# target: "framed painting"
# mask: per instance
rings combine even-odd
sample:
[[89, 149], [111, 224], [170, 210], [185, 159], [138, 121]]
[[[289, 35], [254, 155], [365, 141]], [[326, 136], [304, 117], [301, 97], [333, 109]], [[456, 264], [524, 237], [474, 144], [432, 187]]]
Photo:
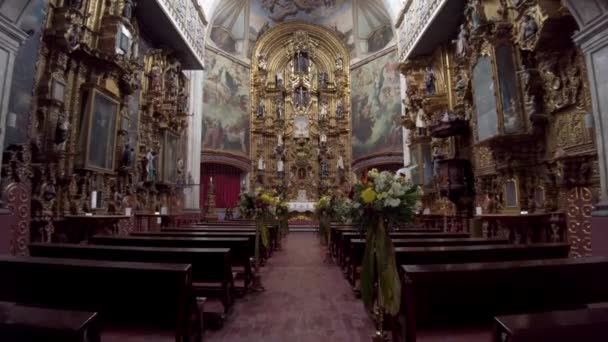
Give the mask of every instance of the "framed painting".
[[96, 171], [109, 173], [114, 172], [115, 164], [115, 154], [117, 126], [120, 105], [119, 101], [109, 94], [97, 88], [93, 88], [89, 95], [86, 115], [87, 115], [86, 121], [88, 125], [86, 132], [85, 168]]
[[165, 130], [163, 139], [162, 178], [162, 182], [169, 184], [176, 184], [178, 179], [177, 168], [179, 152], [179, 136], [171, 131]]
[[501, 44], [495, 48], [496, 56], [496, 65], [498, 78], [499, 92], [501, 103], [502, 119], [504, 130], [504, 134], [511, 134], [518, 133], [521, 129], [523, 125], [522, 118], [522, 112], [515, 61], [515, 52], [513, 48], [510, 44]]
[[473, 96], [477, 122], [477, 129], [478, 141], [482, 141], [495, 136], [498, 134], [498, 121], [497, 102], [494, 90], [495, 86], [493, 77], [494, 73], [492, 60], [490, 56], [486, 55], [481, 55], [473, 69], [472, 85], [473, 89]]

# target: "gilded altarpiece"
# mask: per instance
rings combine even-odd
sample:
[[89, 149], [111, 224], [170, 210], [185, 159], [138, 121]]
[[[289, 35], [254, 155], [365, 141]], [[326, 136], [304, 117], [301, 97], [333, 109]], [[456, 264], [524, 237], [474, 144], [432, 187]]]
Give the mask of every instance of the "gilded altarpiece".
[[319, 26], [297, 22], [279, 25], [268, 30], [258, 41], [253, 53], [251, 104], [251, 148], [250, 155], [253, 165], [251, 176], [251, 186], [275, 190], [289, 201], [315, 201], [321, 196], [341, 192], [345, 194], [349, 191], [351, 183], [350, 171], [352, 158], [351, 133], [349, 52], [334, 33]]
[[[9, 205], [18, 205], [18, 228], [21, 232], [31, 219], [31, 238], [40, 241], [70, 241], [82, 238], [82, 231], [76, 232], [76, 237], [64, 227], [81, 227], [89, 215], [112, 222], [115, 233], [127, 234], [133, 228], [133, 220], [124, 214], [129, 207], [132, 212], [154, 212], [165, 206], [174, 212], [180, 209], [182, 200], [179, 184], [183, 182], [185, 158], [183, 142], [166, 137], [180, 137], [187, 126], [188, 104], [188, 81], [182, 71], [180, 62], [169, 50], [155, 49], [140, 32], [140, 25], [134, 11], [136, 4], [133, 0], [108, 1], [94, 0], [72, 1], [51, 0], [43, 29], [36, 71], [27, 144], [10, 146], [7, 150], [3, 167], [3, 181], [20, 183], [20, 187], [9, 187]], [[24, 193], [31, 186], [31, 205], [22, 205]], [[19, 249], [25, 248], [23, 243], [18, 243]], [[25, 252], [15, 249], [16, 255]]]
[[[599, 185], [591, 108], [584, 60], [579, 50], [570, 39], [576, 29], [574, 20], [558, 1], [532, 0], [467, 1], [463, 9], [464, 19], [450, 43], [439, 46], [429, 56], [416, 56], [404, 62], [401, 69], [407, 80], [406, 112], [403, 125], [413, 131], [411, 145], [430, 143], [433, 163], [432, 186], [425, 186], [425, 203], [435, 212], [437, 197], [445, 180], [440, 170], [445, 161], [457, 158], [470, 160], [473, 176], [473, 196], [467, 203], [482, 223], [481, 230], [484, 235], [504, 235], [517, 242], [570, 240], [573, 256], [590, 254], [590, 215]], [[517, 228], [526, 226], [544, 227], [527, 231]], [[466, 204], [458, 199], [455, 204]]]

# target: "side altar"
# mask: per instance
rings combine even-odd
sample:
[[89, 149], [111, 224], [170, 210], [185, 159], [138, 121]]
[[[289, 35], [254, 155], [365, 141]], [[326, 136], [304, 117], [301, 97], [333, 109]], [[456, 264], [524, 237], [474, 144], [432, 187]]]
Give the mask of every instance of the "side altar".
[[351, 140], [349, 52], [334, 33], [321, 27], [299, 22], [292, 22], [271, 28], [259, 39], [253, 54], [251, 109], [251, 146], [250, 157], [254, 164], [250, 184], [257, 188], [273, 189], [289, 201], [291, 210], [305, 212], [314, 210], [314, 202], [323, 195], [333, 194], [339, 191], [346, 193], [350, 187], [350, 170], [352, 157]]

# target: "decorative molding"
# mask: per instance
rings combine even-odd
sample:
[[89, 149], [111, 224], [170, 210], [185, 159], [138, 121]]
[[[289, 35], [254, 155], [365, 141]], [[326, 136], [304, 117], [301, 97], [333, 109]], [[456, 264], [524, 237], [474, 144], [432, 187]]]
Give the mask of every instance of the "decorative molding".
[[187, 43], [202, 67], [204, 67], [205, 30], [206, 20], [202, 8], [198, 5], [197, 0], [184, 0], [180, 1], [168, 0], [156, 0], [161, 6], [165, 12], [170, 18], [176, 27], [182, 37]]
[[382, 165], [393, 164], [399, 164], [403, 165], [403, 155], [402, 151], [396, 151], [394, 152], [385, 152], [366, 156], [353, 161], [352, 170], [353, 172], [357, 172], [361, 170], [376, 166]]
[[228, 59], [233, 62], [238, 64], [248, 69], [252, 68], [251, 67], [251, 61], [248, 59], [243, 60], [238, 58], [231, 54], [227, 53], [220, 49], [212, 45], [211, 46], [212, 41], [210, 39], [208, 45], [207, 43], [206, 48], [207, 50], [223, 57]]
[[406, 60], [424, 32], [432, 24], [432, 20], [439, 11], [449, 0], [429, 0], [427, 1], [416, 1], [410, 6], [407, 9], [404, 13], [401, 25], [398, 31], [398, 43], [400, 54], [400, 61]]
[[362, 59], [355, 62], [350, 65], [350, 69], [353, 70], [362, 66], [370, 62], [371, 61], [386, 55], [396, 50], [397, 48], [397, 43], [389, 45], [387, 48], [384, 49], [374, 53]]
[[251, 160], [249, 158], [235, 154], [219, 151], [208, 151], [210, 150], [201, 152], [201, 164], [215, 163], [216, 164], [223, 164], [232, 166], [242, 170], [245, 172], [250, 172], [252, 168]]

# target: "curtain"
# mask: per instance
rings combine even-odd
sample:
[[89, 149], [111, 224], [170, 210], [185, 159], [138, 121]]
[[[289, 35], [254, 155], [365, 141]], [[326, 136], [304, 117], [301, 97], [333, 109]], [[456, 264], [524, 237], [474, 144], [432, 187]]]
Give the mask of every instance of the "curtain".
[[227, 208], [236, 207], [238, 202], [241, 185], [242, 170], [229, 165], [210, 163], [206, 163], [201, 165], [201, 184], [202, 188], [201, 195], [201, 202], [203, 206], [207, 206], [207, 195], [209, 187], [209, 182], [212, 177], [215, 188], [215, 200], [216, 208]]

